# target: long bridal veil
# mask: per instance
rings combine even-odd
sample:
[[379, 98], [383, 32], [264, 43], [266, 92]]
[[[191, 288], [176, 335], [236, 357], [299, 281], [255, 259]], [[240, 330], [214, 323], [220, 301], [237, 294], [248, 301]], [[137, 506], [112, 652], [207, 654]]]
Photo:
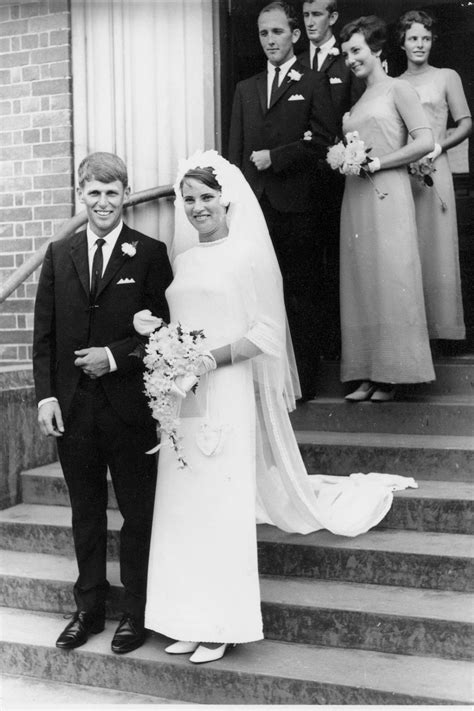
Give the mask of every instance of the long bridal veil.
[[244, 243], [250, 256], [249, 268], [236, 275], [246, 310], [248, 329], [242, 341], [257, 347], [259, 353], [252, 361], [256, 408], [256, 517], [258, 523], [269, 523], [285, 531], [304, 534], [324, 528], [341, 535], [354, 536], [367, 531], [384, 517], [392, 504], [394, 490], [417, 486], [413, 479], [389, 474], [354, 474], [350, 476], [308, 476], [288, 414], [295, 406], [295, 400], [301, 395], [284, 303], [282, 278], [267, 226], [257, 199], [239, 169], [227, 161], [214, 150], [198, 152], [186, 160], [180, 162], [175, 186], [176, 200], [175, 233], [171, 251], [172, 264], [176, 264], [180, 254], [196, 245], [198, 240], [196, 232], [189, 224], [185, 216], [180, 184], [187, 170], [198, 167], [212, 169], [222, 189], [222, 201], [227, 207], [228, 238], [238, 246]]

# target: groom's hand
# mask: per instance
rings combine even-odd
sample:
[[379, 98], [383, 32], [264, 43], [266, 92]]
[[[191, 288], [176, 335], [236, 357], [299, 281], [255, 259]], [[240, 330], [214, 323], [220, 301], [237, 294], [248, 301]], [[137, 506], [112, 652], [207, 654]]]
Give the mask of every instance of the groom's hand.
[[38, 412], [38, 422], [42, 433], [47, 436], [61, 437], [64, 432], [64, 428], [61, 410], [58, 401], [50, 401], [40, 405]]
[[109, 360], [106, 351], [104, 347], [91, 347], [78, 350], [73, 353], [77, 356], [74, 362], [76, 366], [81, 368], [84, 373], [93, 379], [100, 377], [109, 372], [110, 368]]

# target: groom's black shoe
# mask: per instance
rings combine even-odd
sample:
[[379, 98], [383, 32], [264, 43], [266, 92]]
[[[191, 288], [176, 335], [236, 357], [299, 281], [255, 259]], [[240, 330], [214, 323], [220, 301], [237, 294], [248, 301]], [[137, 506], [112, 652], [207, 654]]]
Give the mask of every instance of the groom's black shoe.
[[125, 612], [120, 622], [115, 633], [111, 644], [111, 648], [114, 653], [119, 654], [127, 653], [136, 649], [144, 643], [146, 635], [143, 623], [138, 621], [135, 617]]
[[96, 634], [104, 630], [105, 618], [105, 614], [103, 611], [99, 612], [89, 612], [81, 610], [74, 613], [72, 621], [67, 625], [56, 641], [56, 647], [63, 649], [73, 649], [82, 645], [86, 642], [90, 634]]

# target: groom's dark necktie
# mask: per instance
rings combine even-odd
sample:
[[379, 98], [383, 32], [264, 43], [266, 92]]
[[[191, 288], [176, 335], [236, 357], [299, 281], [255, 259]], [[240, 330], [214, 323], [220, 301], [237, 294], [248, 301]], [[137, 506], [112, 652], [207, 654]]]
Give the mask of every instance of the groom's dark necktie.
[[321, 50], [321, 48], [316, 46], [314, 56], [313, 55], [312, 69], [315, 71], [319, 71], [318, 66], [318, 56]]
[[280, 67], [275, 67], [274, 73], [274, 77], [272, 83], [271, 89], [269, 106], [271, 106], [274, 99], [274, 97], [279, 87], [279, 79]]
[[93, 258], [91, 283], [90, 294], [91, 302], [95, 301], [103, 269], [103, 254], [102, 249], [105, 239], [101, 238], [97, 238], [96, 243], [97, 247]]

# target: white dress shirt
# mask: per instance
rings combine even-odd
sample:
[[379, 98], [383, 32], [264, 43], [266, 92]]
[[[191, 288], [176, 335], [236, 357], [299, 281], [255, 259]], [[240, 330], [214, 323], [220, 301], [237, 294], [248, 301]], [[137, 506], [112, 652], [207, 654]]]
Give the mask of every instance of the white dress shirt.
[[[334, 35], [332, 35], [330, 39], [320, 46], [320, 50], [318, 54], [318, 70], [320, 70], [331, 49], [335, 46], [336, 42]], [[310, 43], [310, 66], [313, 67], [313, 62], [314, 56], [316, 52], [316, 46], [312, 43]]]
[[[271, 106], [270, 105], [270, 101], [272, 85], [275, 73], [275, 66], [269, 62], [267, 62], [267, 107]], [[284, 78], [290, 69], [292, 65], [296, 62], [296, 57], [292, 56], [289, 60], [280, 66], [280, 70], [278, 80], [278, 86], [280, 86]]]
[[[123, 222], [121, 219], [119, 224], [109, 233], [102, 239], [106, 240], [102, 246], [103, 260], [103, 267], [102, 276], [105, 271], [107, 265], [118, 238], [122, 230]], [[88, 247], [88, 261], [90, 285], [92, 278], [92, 268], [93, 258], [97, 247], [96, 243], [98, 236], [92, 230], [88, 222], [86, 231]], [[110, 372], [117, 371], [117, 364], [109, 348], [104, 346], [109, 362]], [[57, 402], [57, 397], [52, 397], [45, 398], [38, 403], [38, 408], [48, 402]]]

